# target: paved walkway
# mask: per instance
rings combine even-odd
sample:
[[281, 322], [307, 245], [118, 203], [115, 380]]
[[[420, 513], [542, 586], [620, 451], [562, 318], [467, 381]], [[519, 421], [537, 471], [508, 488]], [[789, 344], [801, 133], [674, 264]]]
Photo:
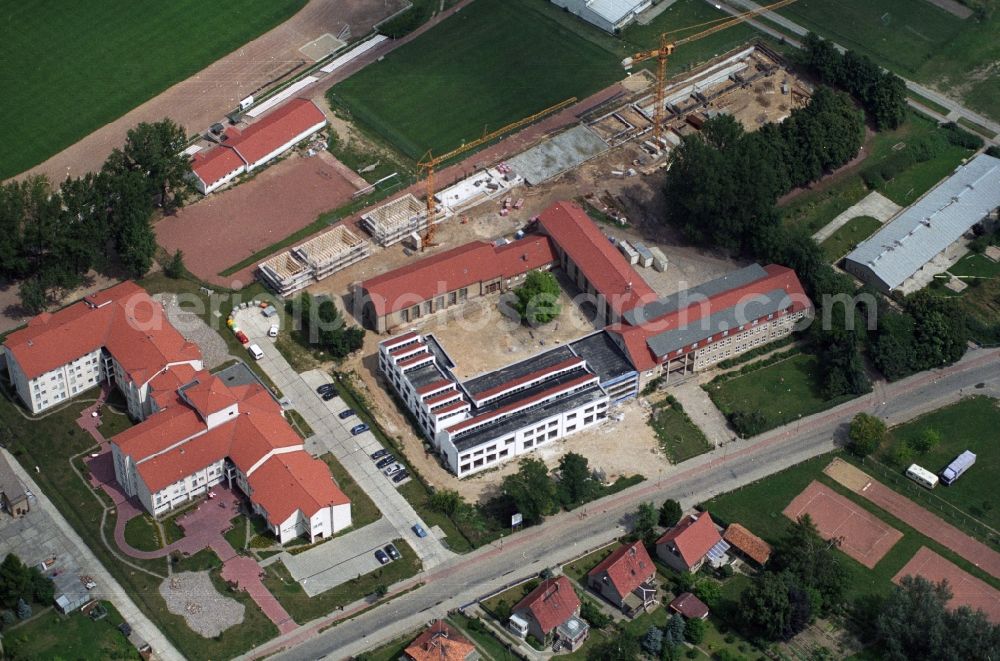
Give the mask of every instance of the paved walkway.
[[812, 238], [818, 243], [822, 242], [854, 218], [862, 216], [870, 216], [884, 223], [897, 214], [902, 207], [887, 198], [877, 191], [873, 191], [860, 201], [837, 216], [829, 223], [814, 234]]
[[718, 446], [735, 438], [735, 433], [730, 428], [726, 419], [714, 404], [697, 379], [690, 379], [685, 382], [671, 388], [671, 394], [678, 400], [693, 423], [701, 429], [707, 438], [714, 446]]
[[86, 570], [95, 580], [105, 596], [119, 611], [125, 620], [129, 622], [135, 633], [148, 642], [153, 649], [155, 657], [169, 661], [183, 661], [184, 658], [155, 625], [136, 605], [131, 597], [105, 568], [31, 477], [6, 450], [0, 449], [16, 475], [35, 496], [35, 500], [32, 506], [33, 512], [42, 511], [49, 516], [57, 529], [75, 548]]
[[[928, 537], [938, 542], [995, 577], [1000, 578], [1000, 554], [956, 528], [916, 503], [872, 478], [861, 470], [843, 462], [839, 462], [837, 469], [828, 473], [839, 482]], [[853, 471], [855, 476], [848, 475]], [[848, 477], [840, 477], [846, 473]]]
[[210, 547], [224, 563], [221, 572], [222, 579], [236, 583], [239, 588], [247, 592], [264, 613], [278, 628], [282, 635], [294, 630], [297, 626], [285, 609], [263, 584], [261, 579], [264, 573], [257, 562], [251, 558], [238, 555], [226, 539], [220, 536], [211, 543]]

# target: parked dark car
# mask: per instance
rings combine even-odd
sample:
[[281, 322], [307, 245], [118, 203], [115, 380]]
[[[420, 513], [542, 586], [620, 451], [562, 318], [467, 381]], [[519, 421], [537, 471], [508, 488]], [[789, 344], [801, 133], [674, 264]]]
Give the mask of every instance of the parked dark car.
[[390, 559], [383, 550], [379, 549], [374, 552], [375, 557], [382, 566], [390, 562]]
[[316, 392], [321, 395], [327, 392], [335, 392], [335, 386], [331, 383], [324, 383], [317, 387]]
[[339, 418], [344, 419], [345, 419], [354, 415], [355, 415], [355, 411], [352, 409], [345, 409], [345, 410], [339, 413]]
[[381, 469], [395, 462], [397, 458], [390, 454], [385, 456], [375, 464], [377, 468]]
[[361, 423], [352, 428], [351, 431], [352, 435], [358, 435], [365, 432], [369, 430], [369, 426], [365, 423]]
[[335, 398], [338, 394], [334, 391], [330, 390], [322, 393], [321, 397], [325, 401], [329, 401]]
[[374, 452], [370, 456], [372, 460], [377, 460], [387, 455], [389, 451], [383, 448]]
[[394, 483], [398, 483], [410, 476], [407, 470], [404, 469], [391, 476], [391, 478]]
[[389, 544], [382, 549], [387, 553], [392, 560], [397, 560], [401, 559], [401, 555], [397, 549], [393, 544]]
[[418, 523], [412, 526], [413, 532], [420, 538], [425, 538], [427, 535], [427, 533], [421, 525]]

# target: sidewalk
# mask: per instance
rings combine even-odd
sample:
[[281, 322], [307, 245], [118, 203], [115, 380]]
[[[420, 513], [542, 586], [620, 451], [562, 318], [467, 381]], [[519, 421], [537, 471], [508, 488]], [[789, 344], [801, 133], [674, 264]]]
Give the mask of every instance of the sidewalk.
[[169, 661], [183, 661], [184, 657], [178, 652], [162, 633], [135, 604], [131, 598], [105, 568], [31, 477], [6, 450], [1, 450], [17, 476], [36, 497], [34, 508], [45, 510], [65, 537], [76, 546], [80, 554], [91, 567], [91, 574], [106, 593], [108, 598], [130, 624], [136, 633], [150, 644], [157, 658]]
[[903, 208], [876, 191], [872, 191], [860, 201], [847, 209], [818, 231], [812, 237], [817, 243], [821, 243], [854, 218], [862, 216], [870, 216], [884, 224]]

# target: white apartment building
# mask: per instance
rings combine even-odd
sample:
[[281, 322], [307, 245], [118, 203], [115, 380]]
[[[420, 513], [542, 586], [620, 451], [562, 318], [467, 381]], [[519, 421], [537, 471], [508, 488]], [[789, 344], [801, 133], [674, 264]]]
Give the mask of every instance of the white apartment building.
[[195, 371], [203, 368], [201, 353], [197, 346], [187, 341], [167, 320], [161, 305], [133, 282], [125, 282], [95, 294], [54, 313], [43, 313], [31, 319], [26, 327], [9, 334], [3, 345], [3, 353], [10, 378], [20, 398], [33, 414], [40, 413], [104, 382], [115, 385], [125, 396], [130, 416], [140, 421], [153, 412], [149, 384], [165, 371], [181, 367]]

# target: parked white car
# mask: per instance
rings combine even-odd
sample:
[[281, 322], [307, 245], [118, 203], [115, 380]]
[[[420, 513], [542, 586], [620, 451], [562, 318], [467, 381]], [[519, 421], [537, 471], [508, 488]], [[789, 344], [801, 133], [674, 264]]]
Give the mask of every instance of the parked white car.
[[272, 324], [268, 331], [268, 336], [272, 338], [276, 338], [278, 336], [279, 328], [278, 324]]

